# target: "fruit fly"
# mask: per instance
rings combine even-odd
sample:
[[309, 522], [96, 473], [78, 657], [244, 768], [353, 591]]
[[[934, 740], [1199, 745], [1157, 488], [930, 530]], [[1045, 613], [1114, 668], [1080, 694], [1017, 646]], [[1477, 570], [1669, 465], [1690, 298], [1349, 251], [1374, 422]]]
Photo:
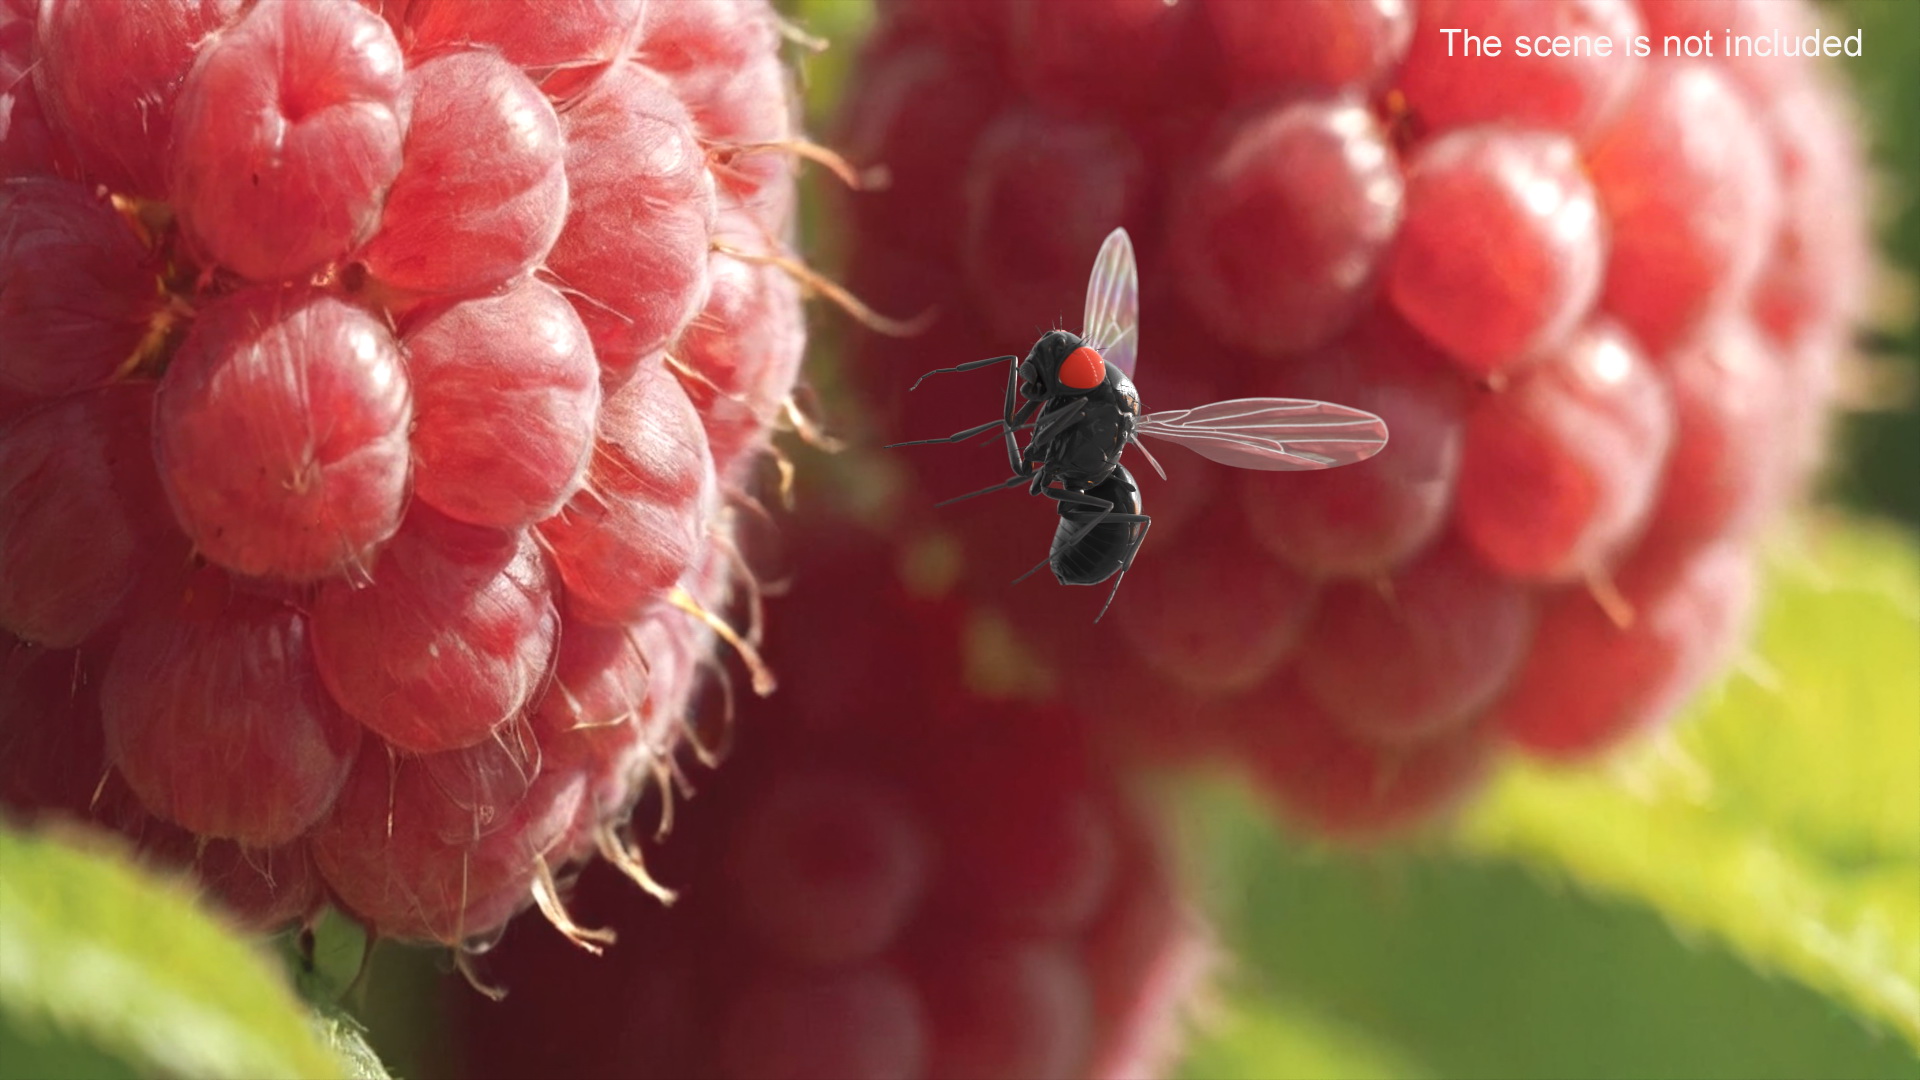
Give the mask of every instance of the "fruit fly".
[[[1014, 354], [928, 371], [914, 386], [930, 376], [1010, 364], [1002, 418], [945, 437], [891, 444], [905, 446], [955, 443], [994, 432], [1002, 436], [1013, 475], [1003, 482], [944, 501], [939, 506], [1019, 486], [1056, 501], [1059, 519], [1048, 557], [1020, 579], [1048, 565], [1061, 584], [1092, 585], [1115, 579], [1097, 620], [1106, 614], [1151, 525], [1132, 475], [1120, 462], [1122, 450], [1133, 445], [1164, 480], [1167, 474], [1139, 438], [1145, 436], [1181, 445], [1211, 460], [1239, 468], [1263, 470], [1317, 470], [1360, 462], [1384, 448], [1389, 434], [1383, 421], [1369, 412], [1326, 402], [1277, 398], [1244, 398], [1143, 415], [1133, 380], [1138, 344], [1138, 277], [1132, 246], [1124, 228], [1116, 228], [1105, 240], [1094, 262], [1080, 335], [1053, 329], [1040, 337], [1024, 360]], [[1030, 433], [1023, 448], [1015, 436], [1022, 431]]]

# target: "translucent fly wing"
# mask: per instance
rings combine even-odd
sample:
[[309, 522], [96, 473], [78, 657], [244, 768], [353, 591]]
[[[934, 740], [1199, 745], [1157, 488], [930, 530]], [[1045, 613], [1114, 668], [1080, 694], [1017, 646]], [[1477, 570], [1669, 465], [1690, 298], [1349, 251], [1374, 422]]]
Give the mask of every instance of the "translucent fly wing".
[[1089, 283], [1081, 337], [1101, 353], [1102, 357], [1131, 379], [1137, 357], [1138, 281], [1136, 264], [1130, 240], [1124, 228], [1116, 228], [1106, 238], [1096, 258]]
[[1189, 409], [1171, 410], [1147, 415], [1138, 422], [1138, 434], [1177, 443], [1209, 459], [1235, 467], [1268, 471], [1325, 469], [1363, 461], [1378, 452], [1389, 441], [1386, 425], [1379, 417], [1359, 409], [1317, 401], [1271, 398], [1251, 398], [1218, 402]]

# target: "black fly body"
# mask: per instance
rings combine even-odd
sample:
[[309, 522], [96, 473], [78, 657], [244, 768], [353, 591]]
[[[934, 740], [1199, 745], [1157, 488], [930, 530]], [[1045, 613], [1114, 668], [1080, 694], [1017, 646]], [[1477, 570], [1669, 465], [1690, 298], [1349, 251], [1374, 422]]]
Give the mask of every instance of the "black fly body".
[[[900, 446], [959, 443], [980, 435], [999, 434], [1013, 475], [999, 484], [950, 499], [940, 505], [1019, 486], [1055, 501], [1060, 518], [1048, 558], [1027, 573], [1048, 565], [1061, 584], [1092, 585], [1115, 579], [1100, 616], [1104, 615], [1151, 526], [1132, 474], [1119, 462], [1123, 450], [1132, 445], [1164, 480], [1166, 473], [1139, 440], [1142, 435], [1180, 444], [1207, 458], [1234, 467], [1265, 470], [1315, 470], [1355, 463], [1370, 457], [1387, 444], [1386, 424], [1370, 412], [1318, 401], [1272, 398], [1239, 399], [1143, 415], [1132, 377], [1138, 355], [1138, 277], [1131, 243], [1124, 229], [1115, 229], [1101, 246], [1090, 280], [1081, 335], [1057, 329], [1044, 332], [1024, 359], [1010, 354], [927, 372], [915, 385], [932, 375], [1010, 364], [1001, 418], [942, 438], [892, 444]], [[1015, 436], [1028, 432], [1024, 447]]]

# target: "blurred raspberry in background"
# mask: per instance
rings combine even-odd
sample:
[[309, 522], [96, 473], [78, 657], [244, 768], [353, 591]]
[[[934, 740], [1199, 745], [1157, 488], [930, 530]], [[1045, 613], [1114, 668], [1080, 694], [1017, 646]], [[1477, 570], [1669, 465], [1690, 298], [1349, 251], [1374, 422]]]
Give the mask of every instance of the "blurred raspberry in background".
[[[1174, 451], [1141, 493], [1154, 527], [1105, 624], [1090, 593], [1010, 580], [1043, 551], [1049, 514], [1013, 495], [932, 511], [931, 501], [990, 483], [1001, 467], [998, 451], [905, 450], [888, 526], [908, 545], [950, 535], [963, 556], [955, 590], [1049, 674], [1050, 693], [1156, 757], [1220, 754], [1245, 761], [1278, 803], [1322, 831], [1365, 834], [1421, 821], [1470, 792], [1502, 749], [1582, 760], [1666, 719], [1741, 649], [1752, 604], [1757, 543], [1819, 468], [1839, 377], [1863, 306], [1869, 261], [1864, 176], [1851, 118], [1828, 69], [1807, 61], [1662, 59], [1661, 38], [1729, 25], [1802, 27], [1814, 14], [1800, 5], [1654, 3], [913, 3], [886, 4], [845, 99], [843, 139], [860, 161], [886, 163], [892, 186], [853, 198], [852, 283], [890, 310], [936, 309], [937, 325], [910, 342], [863, 336], [852, 358], [877, 441], [943, 435], [992, 416], [1002, 387], [986, 376], [945, 376], [907, 394], [919, 372], [1014, 349], [1077, 312], [1092, 254], [1108, 228], [1125, 225], [1141, 253], [1140, 390], [1146, 412], [1241, 396], [1311, 396], [1372, 409], [1388, 422], [1393, 442], [1365, 465], [1310, 475], [1237, 473]], [[1442, 27], [1502, 36], [1607, 36], [1612, 55], [1449, 57]], [[1625, 43], [1650, 34], [1656, 56], [1632, 58]]]

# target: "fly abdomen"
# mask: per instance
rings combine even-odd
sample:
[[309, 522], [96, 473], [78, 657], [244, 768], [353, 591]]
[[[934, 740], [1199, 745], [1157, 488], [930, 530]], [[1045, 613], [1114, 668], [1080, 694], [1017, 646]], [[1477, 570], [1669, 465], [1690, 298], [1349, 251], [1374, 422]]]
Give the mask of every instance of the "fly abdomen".
[[1112, 503], [1114, 515], [1125, 515], [1118, 520], [1101, 520], [1100, 509], [1064, 502], [1060, 503], [1060, 518], [1050, 551], [1049, 566], [1061, 584], [1092, 585], [1105, 581], [1128, 566], [1144, 537], [1148, 523], [1140, 519], [1142, 505], [1137, 489], [1125, 468], [1116, 466], [1111, 476], [1088, 490], [1087, 495]]

